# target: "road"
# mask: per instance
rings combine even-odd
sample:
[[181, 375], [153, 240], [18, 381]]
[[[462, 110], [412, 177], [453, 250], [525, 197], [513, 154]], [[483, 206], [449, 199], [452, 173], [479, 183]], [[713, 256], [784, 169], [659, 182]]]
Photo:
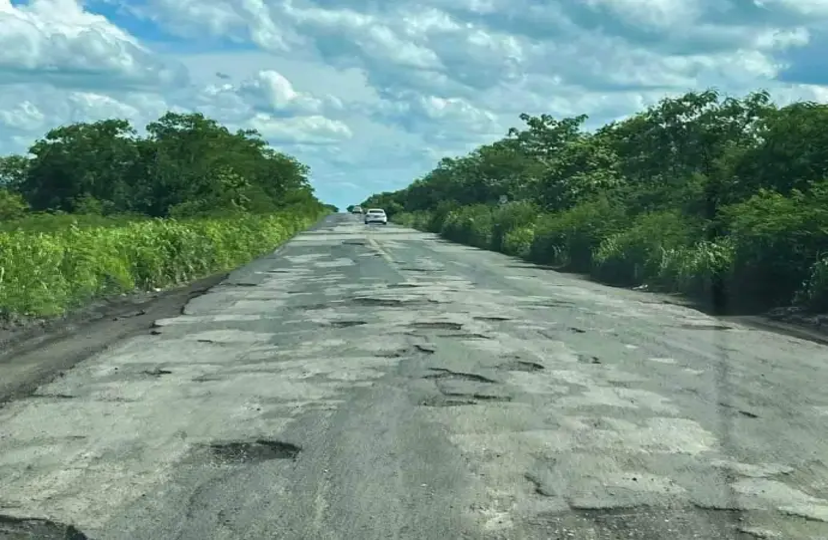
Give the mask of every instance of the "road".
[[823, 345], [722, 321], [639, 292], [607, 287], [392, 225], [367, 227], [349, 215], [335, 215], [302, 234], [275, 253], [231, 274], [226, 281], [188, 303], [182, 314], [155, 321], [154, 327], [122, 340], [0, 409], [0, 539], [69, 538], [65, 524], [76, 526], [73, 538], [101, 540], [360, 539], [635, 539], [828, 538], [828, 350]]

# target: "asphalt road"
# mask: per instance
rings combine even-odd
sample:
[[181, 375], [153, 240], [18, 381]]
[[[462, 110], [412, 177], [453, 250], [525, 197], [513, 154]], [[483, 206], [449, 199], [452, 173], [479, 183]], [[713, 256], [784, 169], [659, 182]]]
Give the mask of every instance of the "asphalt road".
[[828, 538], [828, 350], [822, 345], [722, 321], [642, 293], [598, 285], [391, 225], [366, 227], [352, 216], [337, 215], [299, 236], [276, 253], [231, 274], [226, 281], [189, 302], [181, 315], [155, 321], [154, 328], [120, 341], [0, 409], [0, 539], [65, 538], [104, 540], [357, 539], [635, 539]]

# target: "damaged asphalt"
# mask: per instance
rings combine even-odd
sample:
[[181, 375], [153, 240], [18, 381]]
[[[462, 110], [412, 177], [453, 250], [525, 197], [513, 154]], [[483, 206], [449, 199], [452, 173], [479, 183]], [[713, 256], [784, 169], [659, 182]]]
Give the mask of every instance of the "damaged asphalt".
[[[0, 408], [0, 538], [97, 540], [322, 539], [731, 539], [828, 537], [828, 350], [823, 345], [716, 319], [687, 308], [658, 302], [644, 293], [606, 287], [398, 227], [366, 227], [352, 216], [336, 215], [188, 302], [182, 312], [155, 320], [136, 335], [128, 334], [30, 392], [16, 395]], [[10, 363], [0, 363], [0, 379], [11, 372]]]

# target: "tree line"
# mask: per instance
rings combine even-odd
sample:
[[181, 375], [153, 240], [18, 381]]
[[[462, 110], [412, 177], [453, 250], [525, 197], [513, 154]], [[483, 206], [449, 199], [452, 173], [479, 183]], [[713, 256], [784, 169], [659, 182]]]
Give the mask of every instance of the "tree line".
[[322, 205], [308, 181], [309, 168], [292, 157], [271, 148], [257, 131], [250, 130], [231, 131], [216, 121], [197, 113], [186, 114], [169, 112], [146, 126], [146, 134], [141, 137], [127, 120], [109, 119], [91, 123], [77, 123], [52, 129], [29, 148], [27, 154], [0, 157], [0, 221], [17, 219], [29, 213], [74, 214], [163, 218], [213, 215], [230, 212], [265, 214], [303, 206], [312, 212]]
[[392, 219], [442, 234], [457, 241], [510, 253], [566, 270], [588, 273], [605, 282], [630, 286], [643, 284], [708, 300], [721, 309], [764, 309], [794, 302], [815, 310], [828, 309], [828, 152], [828, 106], [809, 101], [781, 106], [773, 102], [767, 92], [755, 92], [736, 99], [708, 90], [665, 99], [646, 110], [591, 131], [584, 128], [587, 115], [559, 119], [549, 115], [520, 115], [523, 126], [510, 129], [502, 139], [481, 146], [464, 156], [442, 159], [435, 168], [402, 190], [371, 195], [362, 205], [384, 207]]

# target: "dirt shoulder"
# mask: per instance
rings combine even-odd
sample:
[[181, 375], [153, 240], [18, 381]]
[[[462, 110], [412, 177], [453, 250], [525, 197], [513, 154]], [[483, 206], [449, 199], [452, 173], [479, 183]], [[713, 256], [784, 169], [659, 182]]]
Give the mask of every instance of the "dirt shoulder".
[[648, 292], [663, 302], [692, 308], [728, 321], [759, 329], [828, 345], [828, 314], [820, 314], [810, 313], [801, 308], [792, 306], [776, 308], [764, 313], [750, 314], [726, 314], [717, 313], [709, 306], [676, 294], [668, 294], [656, 292]]
[[149, 332], [154, 320], [176, 316], [192, 298], [199, 296], [226, 278], [227, 274], [223, 273], [202, 279], [182, 287], [156, 292], [138, 292], [96, 302], [60, 318], [48, 320], [29, 319], [0, 322], [0, 404], [31, 392], [40, 385], [62, 374], [79, 362], [127, 338], [142, 332]]

